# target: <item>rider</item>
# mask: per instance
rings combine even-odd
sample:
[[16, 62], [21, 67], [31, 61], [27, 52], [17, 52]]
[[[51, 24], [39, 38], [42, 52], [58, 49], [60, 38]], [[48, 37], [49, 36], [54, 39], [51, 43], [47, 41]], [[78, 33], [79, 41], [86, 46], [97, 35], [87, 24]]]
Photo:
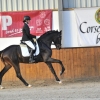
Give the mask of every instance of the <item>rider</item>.
[[23, 34], [22, 39], [22, 41], [26, 43], [31, 49], [29, 61], [31, 63], [35, 62], [34, 57], [33, 59], [33, 55], [35, 48], [35, 44], [37, 43], [36, 40], [36, 36], [35, 35], [31, 35], [30, 33], [30, 29], [28, 25], [31, 19], [30, 16], [24, 16], [23, 21], [24, 25], [22, 29]]

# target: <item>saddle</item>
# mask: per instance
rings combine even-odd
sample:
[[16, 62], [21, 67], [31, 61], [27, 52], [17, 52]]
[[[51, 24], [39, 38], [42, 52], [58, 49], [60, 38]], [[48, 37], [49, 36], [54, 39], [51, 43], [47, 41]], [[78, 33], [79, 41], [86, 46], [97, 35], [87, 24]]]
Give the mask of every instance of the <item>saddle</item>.
[[[22, 41], [21, 40], [20, 46], [23, 58], [24, 57], [29, 57], [30, 55], [31, 48], [25, 43]], [[37, 56], [39, 53], [39, 49], [38, 45], [39, 44], [35, 45], [34, 56]]]

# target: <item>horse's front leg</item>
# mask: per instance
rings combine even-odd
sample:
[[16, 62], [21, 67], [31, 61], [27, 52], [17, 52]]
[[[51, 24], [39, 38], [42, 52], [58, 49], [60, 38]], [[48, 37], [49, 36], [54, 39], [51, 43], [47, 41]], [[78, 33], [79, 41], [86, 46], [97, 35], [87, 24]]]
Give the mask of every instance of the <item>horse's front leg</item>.
[[61, 70], [60, 75], [62, 75], [63, 74], [65, 70], [64, 66], [61, 61], [57, 59], [50, 58], [49, 57], [48, 62], [55, 63], [59, 63], [60, 64], [62, 69]]
[[54, 69], [51, 63], [49, 62], [45, 62], [48, 66], [55, 78], [57, 82], [61, 83], [61, 82], [56, 74]]

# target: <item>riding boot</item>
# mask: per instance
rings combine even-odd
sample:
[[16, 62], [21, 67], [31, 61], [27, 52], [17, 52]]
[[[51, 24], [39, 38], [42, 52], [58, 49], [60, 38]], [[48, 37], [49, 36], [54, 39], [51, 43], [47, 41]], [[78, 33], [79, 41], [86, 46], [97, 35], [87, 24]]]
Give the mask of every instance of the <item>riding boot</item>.
[[36, 61], [32, 58], [34, 58], [33, 55], [33, 51], [34, 53], [33, 49], [31, 49], [29, 61], [29, 63], [34, 63]]

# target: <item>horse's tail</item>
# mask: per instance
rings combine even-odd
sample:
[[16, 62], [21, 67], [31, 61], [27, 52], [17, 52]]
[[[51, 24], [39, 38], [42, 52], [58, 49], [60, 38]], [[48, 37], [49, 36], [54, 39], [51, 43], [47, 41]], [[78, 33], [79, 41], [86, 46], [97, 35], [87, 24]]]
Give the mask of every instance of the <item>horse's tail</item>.
[[0, 51], [0, 58], [2, 62], [2, 51]]
[[2, 52], [1, 50], [0, 53], [0, 57], [1, 59]]
[[3, 60], [3, 51], [0, 51], [0, 58], [2, 62]]
[[5, 65], [4, 61], [3, 56], [2, 52], [3, 54], [3, 51], [0, 51], [0, 58], [1, 60]]

